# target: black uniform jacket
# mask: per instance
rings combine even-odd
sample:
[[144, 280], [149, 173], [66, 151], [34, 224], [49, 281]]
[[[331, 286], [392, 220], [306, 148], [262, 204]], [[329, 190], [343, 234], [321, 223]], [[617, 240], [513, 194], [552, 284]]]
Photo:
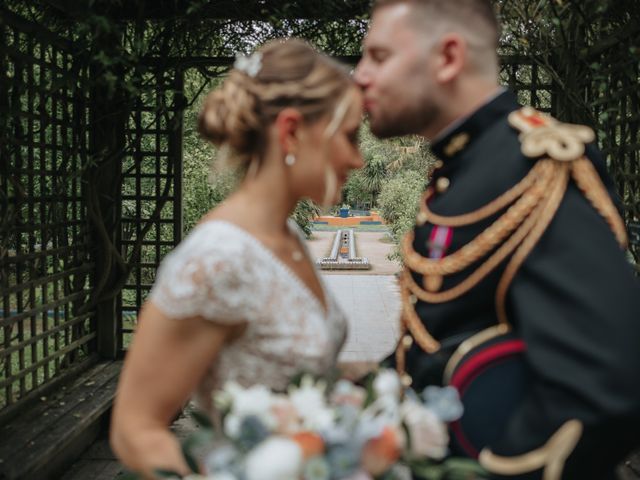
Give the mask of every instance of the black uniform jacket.
[[[543, 478], [595, 479], [613, 478], [613, 468], [640, 440], [640, 285], [627, 258], [604, 219], [585, 198], [571, 181], [556, 215], [515, 276], [506, 299], [507, 316], [517, 335], [527, 346], [516, 365], [497, 369], [484, 386], [480, 381], [469, 399], [464, 401], [466, 410], [462, 421], [480, 454], [481, 463], [498, 478]], [[473, 211], [503, 194], [527, 175], [537, 160], [521, 154], [520, 133], [507, 122], [509, 113], [519, 108], [514, 95], [507, 91], [494, 98], [431, 146], [441, 164], [431, 180], [437, 191], [428, 203], [430, 211], [447, 217]], [[451, 301], [437, 304], [418, 301], [413, 308], [428, 331], [443, 345], [441, 351], [428, 355], [414, 342], [406, 351], [406, 369], [417, 391], [430, 384], [441, 383], [443, 366], [461, 340], [497, 323], [495, 289], [504, 269], [504, 263], [469, 292]], [[423, 256], [433, 255], [434, 249], [447, 256], [478, 236], [500, 214], [479, 223], [450, 229], [448, 240], [434, 247], [433, 225], [429, 223], [416, 227], [413, 249]], [[592, 161], [611, 196], [615, 195], [600, 152], [589, 144], [585, 154]], [[477, 267], [476, 263], [467, 270], [444, 277], [443, 291], [459, 283]], [[452, 453], [468, 453], [453, 434]], [[413, 279], [420, 284], [422, 275], [412, 272]]]

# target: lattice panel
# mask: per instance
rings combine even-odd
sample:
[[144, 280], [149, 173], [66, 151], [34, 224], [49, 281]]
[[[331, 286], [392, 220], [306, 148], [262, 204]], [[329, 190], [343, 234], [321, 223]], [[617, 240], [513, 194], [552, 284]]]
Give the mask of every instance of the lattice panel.
[[[601, 70], [606, 73], [606, 78], [593, 74], [594, 80], [589, 90], [585, 92], [591, 106], [600, 131], [599, 144], [607, 158], [608, 167], [623, 203], [624, 215], [630, 234], [630, 251], [636, 264], [640, 264], [640, 87], [640, 74], [638, 61], [631, 56], [627, 56], [627, 65], [615, 64]], [[530, 59], [516, 56], [504, 56], [502, 60], [501, 79], [504, 84], [517, 93], [521, 105], [529, 104], [541, 110], [552, 113], [556, 111], [554, 87], [550, 77], [542, 68], [534, 64]], [[604, 66], [619, 61], [619, 57], [616, 52], [606, 51], [591, 60]], [[635, 81], [633, 75], [628, 75], [629, 70], [635, 71]], [[624, 47], [616, 46], [618, 50]]]
[[544, 112], [550, 112], [554, 111], [553, 83], [549, 75], [543, 69], [526, 57], [514, 56], [501, 56], [501, 62], [500, 79], [503, 85], [507, 86], [509, 89], [517, 94], [518, 100], [521, 105], [530, 105]]
[[182, 73], [172, 72], [149, 73], [145, 83], [150, 86], [139, 99], [130, 118], [127, 133], [129, 152], [123, 163], [122, 214], [122, 227], [119, 241], [121, 250], [131, 268], [128, 280], [120, 297], [119, 317], [121, 348], [125, 350], [130, 341], [138, 311], [154, 282], [157, 268], [162, 259], [182, 238], [181, 180], [182, 176], [182, 130], [183, 88]]
[[[637, 265], [640, 265], [640, 68], [638, 60], [629, 55], [626, 65], [617, 65], [609, 70], [606, 80], [608, 87], [606, 91], [601, 91], [598, 84], [593, 85], [591, 95], [595, 116], [599, 121], [598, 128], [607, 136], [601, 135], [602, 150], [607, 156], [607, 163], [622, 201], [625, 220], [628, 226], [631, 240], [630, 251]], [[598, 59], [606, 66], [607, 56]], [[628, 75], [628, 71], [635, 72], [633, 76]], [[624, 48], [622, 45], [615, 48]]]
[[95, 351], [95, 328], [88, 312], [81, 312], [89, 294], [88, 276], [93, 267], [89, 260], [85, 209], [82, 202], [83, 188], [79, 175], [87, 160], [88, 138], [87, 127], [86, 70], [78, 68], [67, 41], [0, 9], [0, 233], [0, 413], [12, 410], [71, 369], [80, 365]]

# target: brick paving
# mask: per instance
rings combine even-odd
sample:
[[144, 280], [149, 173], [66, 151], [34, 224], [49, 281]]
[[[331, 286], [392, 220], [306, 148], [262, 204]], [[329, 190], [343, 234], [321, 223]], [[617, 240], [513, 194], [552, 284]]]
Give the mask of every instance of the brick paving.
[[399, 292], [395, 276], [346, 275], [325, 275], [324, 280], [347, 315], [349, 323], [349, 332], [346, 343], [340, 356], [339, 361], [378, 361], [384, 358], [392, 351], [398, 336], [398, 318], [400, 307]]

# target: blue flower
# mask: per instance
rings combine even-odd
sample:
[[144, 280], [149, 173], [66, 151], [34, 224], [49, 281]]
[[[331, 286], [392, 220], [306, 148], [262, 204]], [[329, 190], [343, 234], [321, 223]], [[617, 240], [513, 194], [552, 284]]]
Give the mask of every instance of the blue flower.
[[244, 450], [247, 451], [252, 449], [268, 437], [270, 433], [269, 430], [263, 422], [256, 415], [249, 415], [242, 419], [240, 426], [240, 429], [237, 441], [238, 445]]
[[206, 473], [211, 474], [221, 472], [231, 472], [237, 470], [240, 457], [238, 450], [230, 443], [223, 443], [212, 444], [212, 450], [208, 453], [204, 459], [204, 466]]
[[444, 387], [432, 386], [427, 386], [422, 393], [422, 397], [426, 406], [443, 422], [451, 422], [461, 418], [463, 411], [463, 406], [460, 401], [458, 392], [456, 388], [451, 386]]
[[326, 455], [326, 459], [330, 467], [331, 475], [331, 480], [339, 480], [347, 477], [356, 471], [359, 467], [359, 461], [361, 453], [361, 449], [356, 445], [348, 443], [336, 444], [329, 448]]

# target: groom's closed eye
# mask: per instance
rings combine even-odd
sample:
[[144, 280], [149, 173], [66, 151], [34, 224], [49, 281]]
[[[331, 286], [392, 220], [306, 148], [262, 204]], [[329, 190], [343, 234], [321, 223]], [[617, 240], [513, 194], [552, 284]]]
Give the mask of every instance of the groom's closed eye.
[[390, 55], [390, 51], [388, 49], [373, 47], [368, 50], [368, 53], [371, 59], [376, 63], [380, 63], [387, 59]]

